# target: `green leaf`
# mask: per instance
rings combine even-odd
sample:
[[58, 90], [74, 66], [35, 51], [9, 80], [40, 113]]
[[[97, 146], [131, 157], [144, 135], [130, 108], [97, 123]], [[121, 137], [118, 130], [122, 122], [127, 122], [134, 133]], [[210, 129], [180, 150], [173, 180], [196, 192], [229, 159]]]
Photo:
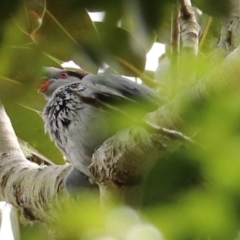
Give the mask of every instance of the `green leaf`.
[[7, 47], [1, 48], [0, 62], [4, 63], [0, 66], [0, 100], [3, 102], [10, 117], [18, 137], [26, 142], [47, 157], [55, 162], [62, 163], [62, 155], [50, 140], [48, 135], [44, 134], [44, 123], [40, 115], [46, 102], [43, 97], [38, 93], [38, 89], [41, 84], [42, 66], [42, 62], [46, 60], [42, 54], [34, 47]]
[[[42, 154], [51, 160], [56, 163], [63, 163], [63, 159], [62, 155], [58, 149], [54, 145], [51, 141], [48, 135], [44, 133], [44, 123], [41, 117], [41, 112], [39, 112], [35, 109], [31, 109], [27, 106], [14, 103], [8, 103], [4, 105], [11, 120], [16, 133], [18, 137], [26, 142], [31, 146], [37, 150]], [[37, 102], [40, 97], [38, 97], [36, 92], [36, 98], [30, 101]], [[27, 97], [28, 101], [31, 100]], [[43, 101], [40, 102], [43, 103]]]
[[102, 50], [105, 54], [105, 58], [106, 62], [109, 66], [113, 68], [121, 74], [126, 75], [137, 76], [144, 71], [145, 64], [146, 60], [146, 52], [144, 48], [140, 42], [131, 34], [127, 31], [123, 29], [115, 27], [110, 26], [107, 24], [98, 22], [95, 23], [100, 39]]
[[229, 0], [222, 1], [214, 0], [194, 0], [192, 1], [194, 5], [206, 13], [211, 16], [217, 17], [221, 17], [227, 15], [230, 9], [230, 6], [231, 4]]
[[[75, 6], [73, 1], [58, 1], [48, 0], [45, 14], [43, 18], [43, 22], [40, 28], [35, 32], [31, 36], [40, 48], [42, 51], [55, 58], [64, 61], [68, 61], [74, 58], [75, 55], [88, 54], [88, 48], [84, 45], [88, 46], [92, 39], [96, 39], [96, 34], [94, 26], [85, 8], [80, 8]], [[89, 61], [85, 59], [78, 58], [79, 62], [77, 62], [81, 67], [88, 71], [95, 71], [96, 67], [93, 62]]]
[[0, 10], [1, 8], [0, 17], [0, 45], [4, 37], [4, 33], [6, 26], [6, 25], [11, 17], [12, 16], [13, 16], [18, 8], [20, 1], [21, 0], [14, 0], [10, 1], [6, 0], [1, 0], [0, 3]]

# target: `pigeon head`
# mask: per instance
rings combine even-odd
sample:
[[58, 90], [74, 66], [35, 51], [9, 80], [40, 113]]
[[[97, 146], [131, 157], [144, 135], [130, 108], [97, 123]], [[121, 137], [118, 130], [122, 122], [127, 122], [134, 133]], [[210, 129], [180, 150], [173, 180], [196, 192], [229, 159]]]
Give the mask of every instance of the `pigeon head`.
[[40, 93], [43, 93], [46, 99], [50, 99], [55, 90], [64, 85], [70, 84], [70, 83], [82, 81], [80, 80], [87, 75], [89, 74], [81, 70], [72, 71], [66, 70], [61, 69], [53, 67], [45, 67], [44, 70], [44, 80], [39, 90]]

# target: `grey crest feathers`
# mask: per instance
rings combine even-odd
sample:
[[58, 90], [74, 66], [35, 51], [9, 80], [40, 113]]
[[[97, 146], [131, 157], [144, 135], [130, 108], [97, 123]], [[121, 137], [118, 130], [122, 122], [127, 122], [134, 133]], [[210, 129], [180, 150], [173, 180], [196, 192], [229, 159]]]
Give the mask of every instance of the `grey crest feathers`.
[[[139, 109], [139, 113], [138, 117], [142, 118], [147, 112], [154, 110], [165, 101], [155, 91], [143, 85], [140, 85], [125, 78], [112, 74], [104, 74], [94, 75], [86, 73], [82, 71], [67, 71], [55, 68], [45, 68], [48, 81], [42, 86], [40, 90], [48, 100], [48, 102], [44, 109], [43, 116], [45, 123], [45, 129], [57, 146], [73, 165], [74, 168], [66, 178], [66, 186], [76, 186], [78, 180], [80, 187], [87, 184], [82, 182], [82, 174], [76, 174], [76, 170], [88, 176], [89, 176], [88, 166], [90, 165], [93, 152], [101, 143], [121, 129], [131, 126], [132, 121], [126, 121], [122, 126], [118, 120], [121, 117], [127, 120], [131, 119], [132, 109]], [[81, 176], [77, 180], [75, 176]]]
[[[52, 96], [52, 95], [56, 89], [64, 85], [75, 82], [79, 82], [82, 78], [89, 74], [80, 70], [76, 73], [73, 71], [64, 71], [64, 70], [53, 67], [45, 67], [44, 70], [44, 80], [51, 84], [45, 89], [42, 89], [41, 87], [40, 92], [44, 93], [44, 95], [46, 99], [50, 99]], [[41, 91], [41, 89], [44, 90], [46, 91]]]

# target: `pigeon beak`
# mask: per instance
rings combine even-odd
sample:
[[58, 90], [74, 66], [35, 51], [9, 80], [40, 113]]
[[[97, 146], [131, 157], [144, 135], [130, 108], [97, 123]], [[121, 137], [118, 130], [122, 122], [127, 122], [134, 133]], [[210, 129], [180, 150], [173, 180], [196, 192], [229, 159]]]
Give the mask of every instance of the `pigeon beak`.
[[45, 81], [41, 86], [39, 90], [40, 93], [44, 93], [48, 88], [51, 84], [51, 82], [47, 81]]

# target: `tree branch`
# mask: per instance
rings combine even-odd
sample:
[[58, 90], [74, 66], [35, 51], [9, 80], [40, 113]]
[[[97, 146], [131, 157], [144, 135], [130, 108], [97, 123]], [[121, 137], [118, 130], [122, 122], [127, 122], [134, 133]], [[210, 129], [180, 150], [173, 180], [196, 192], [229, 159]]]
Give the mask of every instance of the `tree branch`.
[[[240, 80], [239, 81], [240, 69], [238, 66], [240, 51], [240, 47], [227, 57], [222, 64], [211, 71], [206, 77], [202, 79], [195, 85], [190, 87], [178, 95], [171, 101], [154, 112], [150, 113], [146, 116], [146, 120], [150, 125], [161, 126], [153, 135], [148, 133], [142, 129], [130, 129], [120, 133], [105, 142], [96, 152], [93, 157], [93, 162], [89, 169], [94, 176], [94, 180], [100, 184], [100, 188], [104, 194], [113, 192], [117, 196], [121, 197], [127, 202], [131, 201], [134, 195], [134, 187], [141, 182], [154, 164], [156, 160], [160, 160], [168, 151], [173, 151], [182, 144], [187, 142], [193, 143], [190, 139], [180, 133], [172, 130], [181, 131], [188, 128], [191, 123], [188, 118], [189, 114], [185, 114], [186, 107], [191, 109], [191, 115], [198, 116], [201, 109], [204, 109], [204, 103], [214, 96], [224, 93], [228, 90], [233, 91], [239, 88]], [[164, 128], [161, 127], [166, 127], [165, 132], [161, 132]], [[136, 188], [136, 192], [139, 192], [139, 188]]]
[[152, 134], [142, 128], [134, 127], [118, 133], [113, 137], [104, 142], [102, 146], [98, 149], [96, 151], [93, 156], [92, 163], [89, 167], [90, 171], [94, 177], [94, 181], [98, 183], [100, 187], [101, 196], [102, 200], [108, 199], [109, 195], [113, 195], [124, 202], [128, 204], [136, 206], [141, 204], [141, 185], [156, 161], [162, 159], [169, 151], [173, 151], [184, 143], [193, 143], [190, 139], [178, 132], [161, 128], [155, 128]]
[[229, 3], [230, 8], [229, 9], [228, 15], [224, 16], [221, 18], [222, 22], [222, 26], [221, 35], [219, 43], [219, 46], [228, 52], [232, 51], [234, 49], [239, 46], [240, 40], [240, 5], [239, 0], [230, 0]]
[[44, 221], [52, 219], [52, 215], [45, 209], [50, 209], [51, 203], [58, 204], [57, 197], [60, 193], [63, 193], [63, 178], [71, 166], [40, 166], [27, 160], [24, 155], [18, 143], [18, 141], [11, 124], [10, 120], [7, 115], [2, 104], [0, 102], [0, 178], [0, 200], [10, 203], [21, 211], [21, 215], [22, 221]]
[[183, 47], [183, 50], [188, 53], [192, 53], [194, 55], [198, 55], [199, 36], [201, 32], [201, 29], [196, 19], [194, 10], [191, 4], [191, 0], [180, 0], [181, 6], [180, 10], [181, 14], [180, 19], [181, 35]]

